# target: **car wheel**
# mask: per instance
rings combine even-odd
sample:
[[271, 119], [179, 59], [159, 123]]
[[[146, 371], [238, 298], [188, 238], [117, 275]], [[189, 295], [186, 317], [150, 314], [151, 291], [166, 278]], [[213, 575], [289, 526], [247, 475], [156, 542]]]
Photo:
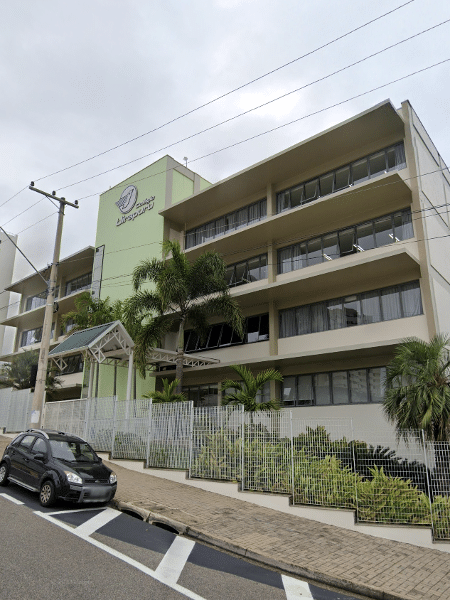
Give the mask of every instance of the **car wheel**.
[[41, 486], [39, 497], [40, 504], [44, 507], [50, 507], [55, 503], [56, 499], [55, 487], [52, 481], [46, 480]]
[[8, 474], [9, 470], [7, 464], [3, 462], [0, 466], [0, 486], [7, 486], [9, 482], [8, 478]]

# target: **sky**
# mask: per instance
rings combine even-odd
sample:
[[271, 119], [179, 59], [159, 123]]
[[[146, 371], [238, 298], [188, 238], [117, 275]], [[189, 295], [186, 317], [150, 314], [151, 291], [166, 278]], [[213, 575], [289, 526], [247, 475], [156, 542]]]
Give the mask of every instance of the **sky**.
[[[450, 163], [450, 61], [431, 67], [450, 58], [450, 22], [450, 4], [441, 0], [379, 0], [373, 3], [351, 0], [306, 2], [302, 0], [80, 0], [76, 2], [17, 0], [2, 3], [0, 11], [0, 141], [2, 161], [0, 172], [0, 225], [9, 233], [18, 234], [18, 245], [38, 269], [50, 263], [56, 228], [56, 209], [48, 199], [27, 189], [31, 181], [39, 188], [79, 203], [79, 209], [66, 207], [61, 258], [94, 243], [99, 194], [166, 154], [183, 163], [213, 183], [390, 98], [396, 108], [408, 98], [446, 163]], [[20, 254], [15, 263], [14, 281], [33, 272]]]

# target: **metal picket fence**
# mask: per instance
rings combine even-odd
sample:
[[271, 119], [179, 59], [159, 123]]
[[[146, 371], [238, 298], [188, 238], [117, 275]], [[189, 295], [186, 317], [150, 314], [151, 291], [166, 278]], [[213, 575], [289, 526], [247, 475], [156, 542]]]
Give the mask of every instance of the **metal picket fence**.
[[5, 429], [6, 432], [19, 432], [28, 428], [31, 418], [32, 394], [29, 389], [19, 390], [15, 390], [12, 388], [2, 388], [0, 391], [0, 427]]
[[243, 406], [226, 406], [222, 407], [199, 407], [193, 409], [192, 440], [189, 470], [189, 478], [202, 478], [220, 480], [237, 481], [241, 480], [242, 467], [243, 413]]
[[[434, 540], [450, 540], [450, 445], [444, 442], [434, 443], [426, 442], [421, 432], [411, 433], [408, 443], [398, 442], [393, 431], [354, 430], [350, 419], [318, 419], [308, 420], [293, 418], [292, 411], [245, 413], [242, 406], [206, 407], [194, 408], [193, 403], [154, 404], [149, 400], [118, 401], [116, 397], [47, 403], [44, 426], [51, 429], [67, 430], [87, 438], [97, 451], [110, 452], [113, 458], [142, 459], [148, 467], [188, 470], [189, 477], [241, 482], [242, 490], [287, 494], [294, 504], [353, 509], [358, 522], [380, 524], [410, 524], [432, 527]], [[0, 419], [12, 426], [26, 416], [27, 396], [19, 393], [12, 404], [10, 396], [17, 393], [0, 390]]]

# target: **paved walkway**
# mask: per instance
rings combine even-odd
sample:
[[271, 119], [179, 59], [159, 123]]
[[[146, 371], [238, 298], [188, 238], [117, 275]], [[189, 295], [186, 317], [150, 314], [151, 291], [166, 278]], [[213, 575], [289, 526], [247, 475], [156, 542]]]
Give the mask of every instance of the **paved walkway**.
[[[130, 470], [116, 464], [110, 465], [118, 475], [118, 487], [115, 502], [123, 509], [132, 504], [148, 520], [165, 520], [190, 536], [296, 575], [382, 600], [450, 600], [450, 554], [383, 539], [294, 516], [175, 482]], [[0, 436], [0, 455], [10, 439]]]

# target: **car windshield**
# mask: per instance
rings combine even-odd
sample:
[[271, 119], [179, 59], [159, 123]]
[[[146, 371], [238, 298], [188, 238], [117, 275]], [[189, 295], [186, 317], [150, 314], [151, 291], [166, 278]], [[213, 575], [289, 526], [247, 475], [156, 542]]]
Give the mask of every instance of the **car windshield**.
[[98, 458], [88, 444], [82, 441], [50, 440], [50, 445], [53, 457], [68, 462], [97, 462]]

